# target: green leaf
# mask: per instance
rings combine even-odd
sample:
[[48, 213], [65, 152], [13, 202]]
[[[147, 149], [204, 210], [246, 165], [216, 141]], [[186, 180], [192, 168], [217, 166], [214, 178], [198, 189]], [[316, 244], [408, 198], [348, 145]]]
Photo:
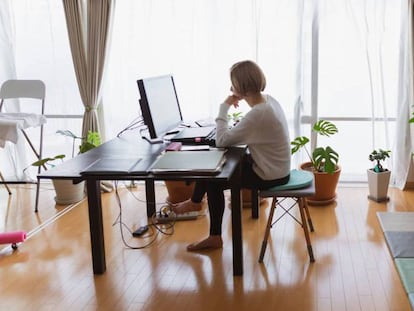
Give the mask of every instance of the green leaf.
[[321, 135], [329, 137], [330, 136], [337, 133], [338, 131], [337, 127], [332, 122], [324, 120], [320, 120], [314, 124], [313, 129], [316, 132]]
[[45, 165], [46, 163], [54, 161], [58, 159], [63, 159], [65, 156], [63, 153], [52, 158], [49, 157], [41, 159], [32, 163], [31, 166], [36, 166], [36, 167]]
[[50, 161], [52, 161], [55, 159], [51, 158], [44, 158], [42, 159], [34, 162], [30, 165], [34, 166], [39, 167], [37, 166], [42, 166], [46, 163]]
[[94, 144], [87, 142], [86, 142], [79, 146], [80, 150], [79, 148], [79, 153], [84, 153], [96, 147]]
[[101, 143], [100, 136], [98, 132], [96, 132], [88, 131], [88, 134], [85, 141], [79, 146], [79, 153], [84, 153], [100, 145]]
[[409, 123], [414, 123], [414, 113], [413, 111], [412, 116], [409, 120]]
[[296, 137], [291, 143], [292, 147], [293, 146], [291, 150], [291, 154], [293, 154], [297, 152], [300, 149], [306, 145], [309, 141], [309, 139], [308, 138], [304, 136], [299, 136], [301, 137]]
[[81, 137], [76, 136], [74, 133], [69, 130], [57, 130], [56, 133], [59, 134], [63, 135], [64, 136], [70, 137], [74, 139], [81, 139]]
[[390, 157], [391, 150], [385, 150], [379, 149], [377, 150], [373, 150], [371, 154], [369, 155], [369, 159], [370, 161], [383, 160], [387, 160], [385, 159]]
[[88, 131], [88, 133], [86, 141], [91, 144], [95, 146], [95, 147], [100, 145], [101, 143], [100, 136], [98, 132], [96, 132]]
[[374, 167], [374, 171], [377, 172], [382, 172], [386, 170], [382, 165], [381, 162], [387, 160], [385, 159], [390, 157], [390, 155], [391, 151], [389, 150], [377, 149], [379, 150], [373, 150], [369, 156], [369, 160], [374, 162], [375, 160], [376, 162], [376, 163]]
[[320, 147], [316, 148], [313, 153], [312, 155], [314, 166], [318, 171], [325, 172], [331, 174], [336, 170], [337, 164], [339, 160], [339, 156], [337, 152], [332, 149], [331, 147], [327, 146], [326, 148]]
[[227, 117], [230, 119], [237, 120], [241, 118], [243, 114], [243, 112], [239, 112], [241, 111], [238, 112], [234, 112], [230, 114], [229, 113]]

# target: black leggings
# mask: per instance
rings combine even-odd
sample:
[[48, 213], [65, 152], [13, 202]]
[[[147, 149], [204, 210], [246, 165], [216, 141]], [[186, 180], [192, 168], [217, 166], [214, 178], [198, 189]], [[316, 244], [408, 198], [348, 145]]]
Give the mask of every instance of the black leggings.
[[[210, 235], [221, 235], [222, 231], [222, 222], [225, 205], [224, 190], [229, 188], [229, 184], [226, 182], [197, 181], [192, 196], [191, 200], [196, 203], [200, 203], [206, 192], [207, 193], [210, 218]], [[269, 188], [274, 186], [286, 184], [289, 180], [289, 175], [283, 178], [272, 180], [263, 180], [253, 170], [251, 161], [247, 159], [243, 161], [242, 165], [241, 188], [256, 189], [260, 190]]]

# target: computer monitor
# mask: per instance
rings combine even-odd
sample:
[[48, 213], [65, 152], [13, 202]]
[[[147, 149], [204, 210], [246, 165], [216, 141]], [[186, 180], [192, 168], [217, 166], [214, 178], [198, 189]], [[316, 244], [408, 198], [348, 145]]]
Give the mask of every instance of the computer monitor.
[[142, 79], [137, 80], [138, 87], [141, 99], [139, 100], [143, 119], [149, 130], [150, 138], [154, 140], [161, 139], [168, 132], [178, 127], [182, 122], [182, 116], [179, 104], [174, 82], [172, 75], [163, 75], [165, 76], [160, 76]]

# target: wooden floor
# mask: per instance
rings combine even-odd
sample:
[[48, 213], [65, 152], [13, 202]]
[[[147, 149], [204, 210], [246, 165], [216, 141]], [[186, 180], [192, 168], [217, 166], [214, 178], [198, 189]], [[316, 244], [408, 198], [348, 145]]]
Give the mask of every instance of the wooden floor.
[[[176, 223], [172, 230], [165, 229], [168, 234], [158, 233], [154, 242], [144, 249], [129, 249], [124, 243], [137, 248], [144, 246], [156, 235], [145, 239], [133, 238], [128, 231], [147, 223], [145, 212], [145, 192], [141, 184], [130, 190], [123, 184], [119, 185], [121, 209], [118, 204], [114, 192], [103, 195], [105, 244], [106, 248], [107, 272], [96, 277], [92, 272], [87, 208], [86, 202], [67, 207], [54, 206], [52, 186], [43, 183], [38, 214], [33, 213], [34, 189], [24, 185], [12, 186], [12, 197], [0, 185], [0, 231], [26, 230], [29, 237], [14, 253], [9, 245], [0, 245], [0, 310], [183, 310], [312, 310], [325, 311], [412, 310], [387, 247], [376, 215], [377, 211], [414, 211], [414, 192], [390, 189], [390, 202], [379, 204], [368, 200], [366, 186], [339, 186], [337, 203], [323, 207], [310, 207], [315, 230], [311, 235], [316, 262], [310, 264], [301, 227], [288, 217], [284, 217], [273, 229], [263, 264], [257, 262], [269, 207], [267, 203], [261, 206], [259, 220], [250, 219], [250, 209], [243, 208], [244, 277], [233, 277], [230, 210], [226, 208], [223, 226], [224, 250], [196, 254], [185, 251], [186, 245], [205, 236], [208, 229], [208, 215], [197, 220]], [[157, 185], [157, 202], [165, 201], [166, 191], [162, 185]], [[118, 220], [122, 210], [123, 234]]]

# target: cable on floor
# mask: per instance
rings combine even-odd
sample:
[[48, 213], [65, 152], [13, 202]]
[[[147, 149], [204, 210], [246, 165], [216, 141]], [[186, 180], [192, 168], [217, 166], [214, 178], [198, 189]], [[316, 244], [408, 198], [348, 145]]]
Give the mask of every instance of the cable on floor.
[[162, 212], [157, 212], [150, 218], [151, 222], [148, 226], [150, 230], [139, 238], [151, 238], [151, 240], [145, 244], [141, 246], [135, 246], [131, 245], [126, 241], [124, 231], [124, 227], [132, 236], [132, 230], [123, 222], [122, 217], [122, 203], [119, 195], [118, 188], [118, 181], [115, 181], [115, 195], [118, 205], [119, 209], [119, 213], [112, 225], [114, 226], [119, 223], [120, 227], [121, 239], [126, 247], [132, 249], [143, 249], [148, 247], [153, 244], [156, 240], [159, 233], [166, 235], [172, 235], [174, 232], [174, 223], [157, 224], [157, 215]]

